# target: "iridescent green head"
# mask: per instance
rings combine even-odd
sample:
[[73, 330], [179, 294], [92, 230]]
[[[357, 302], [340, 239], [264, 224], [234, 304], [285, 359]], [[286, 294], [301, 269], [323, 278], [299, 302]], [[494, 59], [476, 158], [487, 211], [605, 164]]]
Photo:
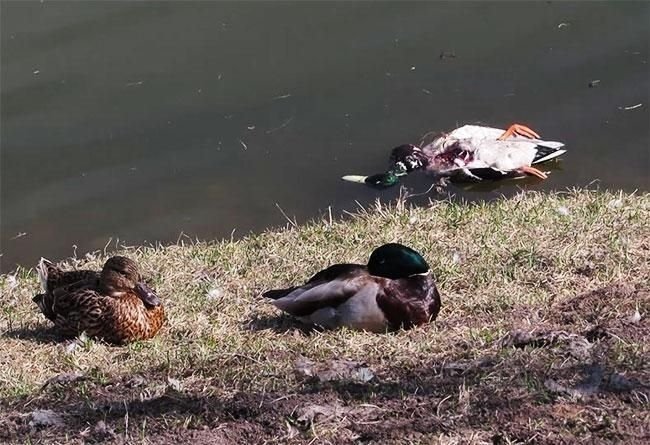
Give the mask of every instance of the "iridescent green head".
[[387, 172], [373, 175], [366, 177], [364, 181], [366, 184], [376, 188], [387, 188], [395, 185], [399, 182], [399, 178], [396, 174], [391, 171]]
[[343, 180], [350, 182], [365, 184], [375, 188], [385, 188], [393, 186], [399, 183], [399, 177], [407, 174], [407, 172], [397, 169], [392, 169], [385, 172], [368, 176], [358, 175], [347, 175], [342, 177]]
[[422, 274], [429, 271], [429, 266], [422, 256], [416, 251], [406, 246], [396, 243], [389, 243], [376, 248], [372, 253], [368, 262], [368, 271], [373, 275], [393, 279], [405, 278], [417, 274]]

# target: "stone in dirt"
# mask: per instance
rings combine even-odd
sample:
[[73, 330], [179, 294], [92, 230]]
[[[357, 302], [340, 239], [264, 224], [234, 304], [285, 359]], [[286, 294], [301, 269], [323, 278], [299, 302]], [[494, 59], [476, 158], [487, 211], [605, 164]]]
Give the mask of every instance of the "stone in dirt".
[[523, 348], [527, 346], [540, 348], [538, 347], [564, 346], [571, 355], [578, 359], [585, 360], [590, 357], [591, 343], [583, 336], [564, 331], [557, 330], [541, 331], [534, 331], [530, 332], [525, 330], [515, 329], [506, 334], [500, 341], [501, 347], [508, 347]]
[[66, 373], [59, 374], [50, 378], [42, 385], [42, 389], [43, 389], [50, 385], [55, 384], [59, 384], [63, 385], [64, 384], [76, 382], [85, 379], [82, 373], [76, 372]]
[[29, 423], [30, 427], [59, 427], [64, 425], [62, 416], [54, 411], [50, 410], [36, 410], [30, 413], [31, 419]]
[[367, 421], [370, 417], [374, 420], [375, 415], [372, 414], [380, 407], [367, 404], [347, 407], [337, 402], [327, 404], [313, 404], [309, 403], [296, 408], [293, 414], [294, 419], [304, 428], [308, 428], [313, 424], [320, 424], [328, 422], [334, 422], [338, 424], [345, 423], [348, 421], [353, 421], [356, 417], [362, 418]]
[[304, 357], [300, 357], [295, 364], [295, 371], [300, 376], [313, 378], [321, 382], [336, 381], [349, 381], [362, 383], [366, 383], [372, 380], [375, 376], [372, 370], [363, 363], [347, 360], [330, 360], [326, 362], [318, 363], [312, 361]]

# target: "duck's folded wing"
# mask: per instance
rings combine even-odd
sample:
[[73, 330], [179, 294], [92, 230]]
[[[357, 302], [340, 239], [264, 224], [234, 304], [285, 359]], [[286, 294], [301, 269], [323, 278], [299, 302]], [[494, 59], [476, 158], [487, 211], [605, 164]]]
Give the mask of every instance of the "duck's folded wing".
[[102, 309], [104, 305], [103, 301], [110, 297], [105, 297], [99, 294], [94, 290], [90, 289], [81, 289], [71, 293], [55, 291], [52, 297], [52, 311], [56, 314], [57, 318], [63, 318], [67, 319], [78, 314], [83, 317], [89, 317], [93, 318], [101, 315]]
[[306, 283], [313, 283], [322, 284], [320, 283], [339, 279], [343, 279], [358, 275], [362, 275], [367, 274], [367, 267], [359, 264], [343, 263], [333, 265], [319, 272], [309, 279]]
[[501, 129], [483, 126], [471, 125], [465, 125], [452, 131], [449, 135], [450, 136], [457, 139], [496, 139], [503, 134], [505, 130]]
[[270, 290], [262, 294], [263, 297], [275, 300], [285, 297], [297, 290], [299, 290], [303, 292], [321, 284], [339, 279], [345, 279], [357, 275], [367, 274], [367, 268], [368, 267], [356, 264], [342, 263], [344, 264], [335, 264], [317, 273], [308, 280], [304, 286], [295, 286], [283, 289]]
[[95, 291], [91, 289], [79, 289], [74, 292], [64, 292], [62, 287], [54, 290], [55, 291], [37, 295], [32, 299], [36, 303], [43, 314], [60, 328], [67, 332], [72, 334], [96, 325], [101, 319], [104, 314], [108, 297], [101, 296]]
[[373, 283], [372, 278], [368, 275], [364, 275], [353, 278], [341, 278], [328, 281], [322, 281], [309, 283], [304, 286], [298, 287], [289, 292], [282, 297], [273, 301], [273, 304], [280, 309], [298, 317], [302, 317], [307, 316], [321, 309], [337, 307], [347, 301], [361, 290], [363, 287]]
[[99, 281], [99, 273], [92, 270], [63, 271], [54, 264], [45, 258], [41, 258], [37, 268], [43, 291], [46, 292], [62, 287], [68, 286], [82, 281], [95, 282]]

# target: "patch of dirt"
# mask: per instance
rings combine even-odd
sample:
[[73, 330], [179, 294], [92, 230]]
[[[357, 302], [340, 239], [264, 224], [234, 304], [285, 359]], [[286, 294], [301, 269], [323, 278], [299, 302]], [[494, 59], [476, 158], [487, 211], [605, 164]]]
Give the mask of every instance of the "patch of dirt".
[[295, 361], [294, 370], [297, 376], [321, 382], [334, 381], [347, 381], [367, 382], [373, 379], [374, 375], [373, 371], [362, 363], [346, 360], [335, 359], [320, 363], [316, 363], [302, 356]]
[[240, 444], [240, 437], [237, 431], [242, 428], [225, 423], [217, 428], [189, 429], [185, 429], [181, 428], [168, 431], [164, 431], [148, 437], [149, 442], [162, 445], [190, 444], [197, 445], [235, 445]]
[[[108, 381], [96, 382], [92, 378], [73, 373], [53, 377], [37, 394], [0, 404], [0, 442], [25, 442], [60, 443], [63, 436], [70, 443], [131, 443], [146, 440], [150, 443], [234, 444], [271, 442], [290, 443], [382, 444], [436, 441], [502, 443], [522, 442], [541, 444], [576, 443], [650, 443], [650, 360], [647, 356], [649, 297], [647, 286], [614, 285], [554, 303], [541, 318], [539, 308], [517, 307], [507, 335], [480, 348], [468, 349], [466, 344], [445, 338], [445, 329], [438, 330], [441, 342], [447, 340], [450, 360], [436, 356], [401, 366], [382, 363], [360, 363], [337, 360], [315, 362], [296, 356], [296, 373], [302, 377], [282, 391], [259, 393], [223, 390], [219, 382], [199, 378], [187, 384], [156, 370], [137, 375], [107, 377]], [[540, 320], [531, 327], [520, 320]]]
[[650, 287], [646, 284], [617, 283], [564, 300], [555, 303], [549, 312], [549, 319], [560, 325], [570, 326], [574, 329], [583, 327], [583, 332], [588, 332], [596, 329], [601, 331], [599, 335], [607, 335], [603, 332], [609, 332], [626, 337], [632, 341], [646, 339], [650, 333], [650, 321], [648, 317], [650, 310]]
[[430, 369], [412, 371], [396, 370], [381, 383], [358, 384], [329, 382], [306, 388], [298, 394], [259, 394], [237, 393], [227, 399], [190, 393], [170, 393], [147, 401], [125, 400], [121, 403], [96, 401], [91, 405], [79, 402], [57, 407], [66, 424], [35, 428], [29, 424], [29, 418], [18, 412], [3, 417], [0, 436], [3, 441], [54, 441], [66, 432], [75, 444], [83, 442], [130, 443], [137, 438], [146, 419], [146, 438], [151, 443], [239, 444], [273, 440], [283, 443], [307, 443], [317, 436], [321, 443], [398, 443], [426, 441], [442, 435], [454, 435], [458, 430], [471, 431], [473, 437], [496, 442], [508, 440], [532, 440], [536, 443], [559, 443], [582, 439], [624, 441], [637, 444], [649, 438], [645, 432], [650, 430], [650, 418], [639, 413], [639, 405], [621, 400], [616, 394], [600, 395], [590, 402], [556, 395], [545, 401], [539, 391], [531, 391], [509, 380], [505, 362], [501, 362], [496, 376], [493, 368], [477, 368], [470, 373], [450, 375]]

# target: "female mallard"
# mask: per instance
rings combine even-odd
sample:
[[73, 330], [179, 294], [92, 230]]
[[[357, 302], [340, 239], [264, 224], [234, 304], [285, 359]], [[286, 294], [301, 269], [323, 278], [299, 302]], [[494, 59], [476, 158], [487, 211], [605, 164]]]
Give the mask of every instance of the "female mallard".
[[372, 252], [367, 266], [355, 264], [339, 264], [333, 265], [317, 273], [302, 286], [268, 291], [262, 295], [272, 299], [275, 306], [304, 321], [330, 329], [345, 326], [351, 329], [378, 332], [403, 328], [408, 328], [428, 322], [436, 318], [441, 307], [441, 300], [428, 264], [420, 254], [411, 248], [395, 243], [390, 243], [379, 247]]
[[444, 133], [436, 137], [427, 145], [420, 147], [410, 144], [400, 146], [392, 150], [391, 159], [392, 166], [388, 172], [370, 176], [358, 176], [354, 175], [344, 176], [344, 180], [364, 183], [379, 187], [387, 187], [397, 184], [400, 177], [419, 169], [439, 175], [471, 180], [498, 179], [522, 175], [530, 175], [543, 179], [548, 178], [545, 173], [532, 166], [555, 158], [566, 152], [563, 143], [559, 142], [541, 140], [539, 135], [528, 127], [518, 124], [514, 124], [506, 130], [482, 126], [468, 125], [458, 128], [449, 133]]
[[100, 272], [88, 270], [63, 271], [49, 261], [42, 259], [37, 267], [44, 293], [35, 296], [33, 300], [44, 314], [64, 335], [75, 336], [83, 332], [90, 336], [100, 338], [111, 343], [122, 344], [130, 341], [147, 339], [153, 337], [161, 327], [164, 321], [164, 311], [159, 298], [142, 280], [136, 263], [127, 257], [115, 256], [108, 259]]

